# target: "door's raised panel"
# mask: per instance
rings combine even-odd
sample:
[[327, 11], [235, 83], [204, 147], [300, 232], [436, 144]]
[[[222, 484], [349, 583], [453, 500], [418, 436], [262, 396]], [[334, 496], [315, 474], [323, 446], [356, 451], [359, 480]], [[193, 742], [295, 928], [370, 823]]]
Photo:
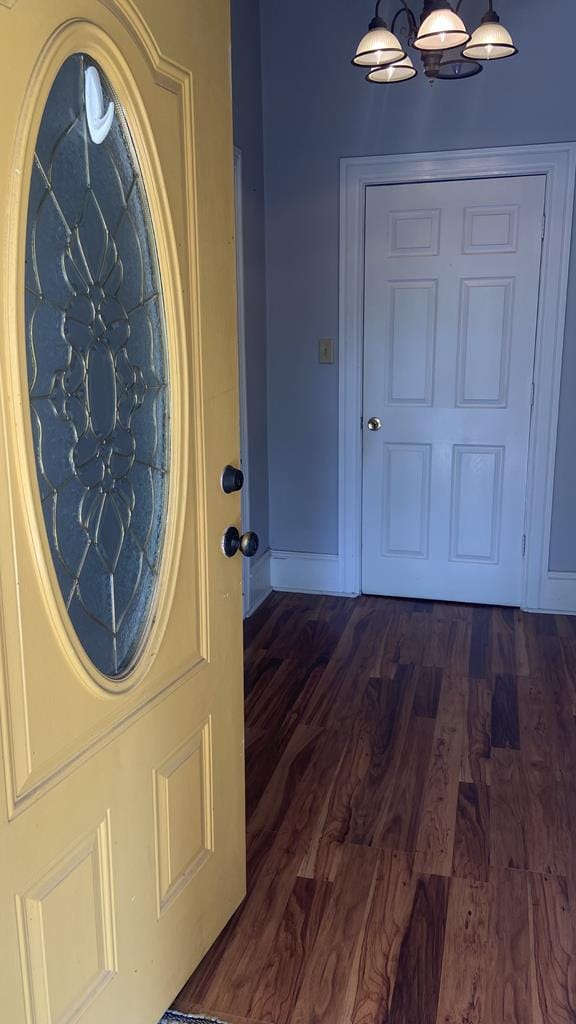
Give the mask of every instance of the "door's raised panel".
[[213, 807], [211, 723], [209, 719], [188, 741], [169, 757], [163, 765], [154, 772], [157, 867], [157, 900], [159, 916], [199, 870], [213, 851]]
[[41, 881], [18, 898], [21, 938], [21, 951], [28, 1020], [28, 1024], [74, 1024], [117, 972], [109, 816], [106, 817], [94, 832], [79, 843], [48, 871]]
[[433, 256], [438, 254], [439, 250], [440, 228], [440, 210], [435, 208], [430, 210], [391, 211], [388, 218], [388, 256], [392, 257], [421, 256]]
[[461, 282], [457, 372], [456, 406], [469, 406], [505, 407], [508, 403], [509, 373], [511, 345], [511, 334], [514, 299], [514, 278], [483, 279], [467, 279]]
[[450, 558], [457, 561], [480, 562], [496, 564], [499, 560], [500, 536], [500, 527], [502, 512], [502, 490], [505, 450], [503, 446], [486, 446], [458, 445], [453, 448], [452, 476], [452, 500], [450, 534]]
[[518, 246], [518, 231], [519, 207], [515, 205], [503, 206], [467, 207], [464, 212], [463, 255], [473, 255], [495, 253], [516, 253]]
[[426, 444], [384, 443], [383, 491], [383, 509], [382, 556], [428, 558], [430, 494], [431, 446]]
[[388, 287], [388, 301], [389, 315], [387, 343], [388, 347], [386, 399], [388, 404], [409, 404], [429, 406], [433, 404], [433, 385], [436, 331], [437, 280], [424, 281], [392, 281]]

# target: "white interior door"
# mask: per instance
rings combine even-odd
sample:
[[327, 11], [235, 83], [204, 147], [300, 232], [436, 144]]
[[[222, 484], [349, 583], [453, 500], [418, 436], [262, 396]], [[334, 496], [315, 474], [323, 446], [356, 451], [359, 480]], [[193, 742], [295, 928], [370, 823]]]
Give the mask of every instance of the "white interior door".
[[365, 593], [497, 604], [519, 605], [521, 597], [525, 494], [545, 189], [544, 176], [517, 177], [368, 187], [366, 200], [362, 586]]

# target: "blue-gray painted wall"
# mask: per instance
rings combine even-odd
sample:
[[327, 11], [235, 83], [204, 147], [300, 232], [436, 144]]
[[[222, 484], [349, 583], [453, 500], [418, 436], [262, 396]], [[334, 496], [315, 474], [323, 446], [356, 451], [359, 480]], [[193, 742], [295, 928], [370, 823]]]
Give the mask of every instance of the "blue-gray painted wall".
[[[563, 0], [500, 0], [496, 7], [513, 33], [521, 54], [517, 58], [494, 63], [474, 80], [429, 84], [422, 76], [403, 85], [377, 87], [364, 82], [363, 73], [349, 65], [351, 54], [372, 13], [371, 0], [290, 0], [265, 0], [261, 7], [265, 187], [270, 516], [270, 545], [277, 549], [332, 553], [337, 552], [337, 366], [318, 365], [317, 339], [338, 336], [338, 296], [339, 163], [340, 157], [554, 142], [576, 139], [573, 44], [576, 33], [576, 5]], [[576, 570], [576, 408], [576, 271], [569, 300], [559, 434], [551, 566], [556, 569]], [[261, 420], [263, 379], [259, 367], [252, 367], [251, 400], [257, 403], [256, 419]], [[233, 3], [244, 12], [243, 32], [257, 32], [254, 3]], [[464, 0], [461, 11], [469, 23], [477, 22], [487, 3]], [[234, 81], [241, 95], [249, 88], [240, 78], [251, 71], [244, 62], [236, 61]], [[543, 55], [542, 21], [544, 15], [552, 36], [550, 53]], [[261, 262], [253, 284], [263, 281]], [[394, 10], [394, 4], [383, 4], [384, 15]]]

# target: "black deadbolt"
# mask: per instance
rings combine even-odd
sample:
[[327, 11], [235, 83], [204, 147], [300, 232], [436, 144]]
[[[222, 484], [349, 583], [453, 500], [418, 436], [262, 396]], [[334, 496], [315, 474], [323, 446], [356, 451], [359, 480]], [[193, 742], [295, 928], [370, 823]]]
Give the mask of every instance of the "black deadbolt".
[[236, 527], [231, 526], [225, 532], [223, 540], [223, 550], [225, 555], [230, 558], [236, 554], [240, 546], [240, 534]]
[[225, 466], [222, 474], [221, 483], [223, 491], [227, 494], [240, 491], [244, 482], [244, 476], [241, 470], [229, 464]]
[[245, 557], [253, 557], [257, 552], [259, 545], [259, 539], [256, 533], [249, 531], [240, 536], [238, 529], [232, 525], [226, 531], [223, 540], [223, 548], [224, 554], [228, 557], [232, 557], [240, 550]]

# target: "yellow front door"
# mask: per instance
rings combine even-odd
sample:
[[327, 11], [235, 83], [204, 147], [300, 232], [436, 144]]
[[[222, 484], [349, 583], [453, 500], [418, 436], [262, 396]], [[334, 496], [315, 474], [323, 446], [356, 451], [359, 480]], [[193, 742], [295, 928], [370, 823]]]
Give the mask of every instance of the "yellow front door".
[[0, 0], [0, 189], [3, 199], [0, 217], [0, 708], [2, 739], [0, 786], [0, 1017], [13, 1024], [155, 1024], [244, 895], [244, 865], [240, 559], [225, 559], [220, 542], [227, 526], [239, 521], [239, 501], [221, 489], [222, 468], [238, 460], [229, 17], [225, 0]]

